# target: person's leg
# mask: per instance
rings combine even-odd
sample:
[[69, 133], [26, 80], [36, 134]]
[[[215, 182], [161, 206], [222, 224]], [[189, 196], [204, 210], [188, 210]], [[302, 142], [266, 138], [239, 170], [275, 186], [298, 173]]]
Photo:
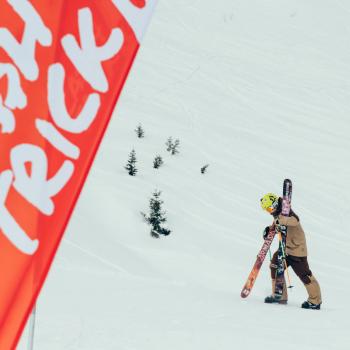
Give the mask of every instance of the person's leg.
[[272, 282], [272, 292], [271, 296], [266, 297], [265, 300], [266, 303], [275, 303], [286, 304], [288, 299], [288, 298], [285, 280], [284, 282], [283, 293], [281, 298], [275, 298], [275, 281], [277, 266], [277, 259], [278, 251], [277, 251], [273, 254], [272, 259], [270, 265], [271, 276]]
[[308, 295], [308, 299], [307, 301], [313, 305], [319, 305], [322, 303], [321, 292], [318, 282], [312, 273], [310, 269], [308, 264], [307, 257], [301, 257], [287, 256], [287, 265], [290, 265], [294, 271], [303, 283], [307, 291]]
[[[308, 293], [308, 302], [314, 305], [319, 305], [322, 303], [321, 292], [319, 284], [314, 275], [312, 275], [308, 278], [310, 278], [310, 283], [306, 284], [305, 285], [306, 288]], [[306, 307], [307, 307], [307, 305], [303, 305]]]

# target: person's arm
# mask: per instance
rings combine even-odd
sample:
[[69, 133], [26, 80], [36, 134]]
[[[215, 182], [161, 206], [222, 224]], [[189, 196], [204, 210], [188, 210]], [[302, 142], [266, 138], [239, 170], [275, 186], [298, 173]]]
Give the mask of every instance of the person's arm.
[[293, 216], [289, 217], [283, 215], [279, 215], [276, 219], [276, 223], [277, 221], [280, 225], [289, 226], [296, 226], [300, 223], [299, 222], [296, 217]]

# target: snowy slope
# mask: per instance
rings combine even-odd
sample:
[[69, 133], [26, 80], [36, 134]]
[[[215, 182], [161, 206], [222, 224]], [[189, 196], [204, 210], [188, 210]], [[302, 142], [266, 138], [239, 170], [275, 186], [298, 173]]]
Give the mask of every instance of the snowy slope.
[[[346, 350], [350, 348], [349, 292], [350, 282], [348, 221], [350, 192], [347, 182], [350, 176], [349, 154], [350, 144], [350, 3], [345, 0], [222, 0], [214, 3], [208, 0], [160, 0], [154, 17], [63, 241], [39, 300], [35, 344], [35, 350], [194, 350], [235, 349], [241, 346], [248, 350], [275, 348], [283, 344], [283, 350]], [[259, 198], [266, 192], [280, 193], [284, 177], [294, 180], [293, 208], [299, 215], [307, 235], [310, 267], [321, 284], [324, 302], [321, 312], [301, 310], [300, 305], [306, 298], [306, 291], [295, 275], [290, 272], [294, 286], [287, 306], [266, 305], [261, 301], [271, 292], [267, 260], [252, 293], [246, 300], [240, 299], [240, 292], [262, 242], [261, 231], [272, 220], [259, 208]], [[149, 228], [142, 220], [140, 211], [147, 211], [149, 198], [155, 189], [161, 190], [172, 235], [158, 240], [150, 238]], [[124, 168], [132, 147], [136, 151], [139, 172], [136, 177], [128, 176]], [[181, 139], [180, 155], [171, 156], [164, 150], [168, 136]], [[159, 170], [152, 169], [152, 160], [158, 153], [163, 156], [165, 163]], [[141, 122], [146, 134], [144, 139], [137, 139], [134, 130]], [[207, 174], [200, 174], [200, 167], [210, 163]], [[26, 349], [25, 333], [18, 349]]]

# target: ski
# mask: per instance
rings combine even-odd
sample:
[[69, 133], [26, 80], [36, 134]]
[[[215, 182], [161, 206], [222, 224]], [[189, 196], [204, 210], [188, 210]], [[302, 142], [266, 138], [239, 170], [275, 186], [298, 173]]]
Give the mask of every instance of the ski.
[[285, 179], [283, 185], [283, 189], [282, 208], [282, 215], [287, 216], [289, 216], [290, 211], [291, 207], [292, 186], [292, 183], [290, 179]]
[[[279, 244], [277, 260], [278, 261], [277, 265], [276, 276], [275, 291], [275, 295], [282, 296], [285, 282], [284, 274], [285, 268], [285, 250], [287, 230], [287, 226], [278, 226], [277, 229], [279, 237]], [[283, 183], [282, 211], [281, 215], [285, 216], [289, 216], [291, 208], [292, 187], [292, 183], [290, 179], [285, 179]]]
[[275, 227], [276, 226], [272, 225], [266, 238], [264, 241], [263, 245], [258, 254], [255, 263], [243, 288], [241, 292], [241, 296], [242, 298], [246, 298], [250, 293], [253, 287], [260, 270], [261, 267], [273, 240], [276, 232]]

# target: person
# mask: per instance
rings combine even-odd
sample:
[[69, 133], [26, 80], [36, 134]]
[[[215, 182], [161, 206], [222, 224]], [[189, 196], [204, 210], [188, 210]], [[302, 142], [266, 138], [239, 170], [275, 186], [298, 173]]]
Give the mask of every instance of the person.
[[[262, 208], [274, 217], [274, 224], [277, 229], [281, 228], [281, 225], [286, 226], [287, 230], [285, 247], [286, 267], [290, 266], [303, 283], [308, 293], [308, 299], [301, 306], [302, 308], [320, 310], [322, 301], [320, 287], [318, 282], [309, 267], [307, 256], [307, 248], [304, 230], [301, 225], [299, 218], [291, 208], [289, 216], [285, 216], [281, 215], [282, 207], [282, 198], [272, 193], [267, 193], [261, 198], [260, 202]], [[282, 295], [275, 294], [275, 278], [278, 265], [277, 264], [278, 250], [273, 255], [270, 266], [272, 282], [272, 295], [265, 298], [265, 303], [271, 303], [286, 304], [288, 299], [286, 284], [284, 279], [283, 291]], [[271, 227], [267, 226], [264, 231], [264, 238], [265, 240]]]

